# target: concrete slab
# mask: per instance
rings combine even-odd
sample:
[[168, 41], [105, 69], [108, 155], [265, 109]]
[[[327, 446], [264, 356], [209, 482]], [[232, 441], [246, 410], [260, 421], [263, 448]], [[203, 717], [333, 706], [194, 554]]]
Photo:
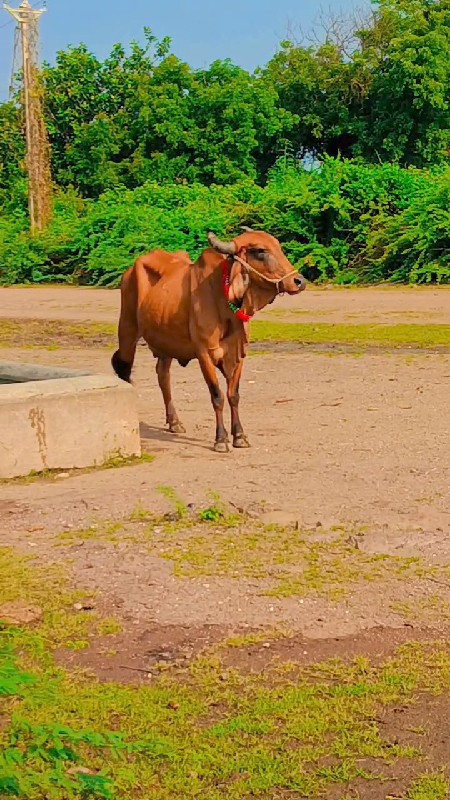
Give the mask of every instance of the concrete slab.
[[132, 387], [111, 376], [0, 361], [0, 479], [10, 478], [51, 469], [79, 468], [102, 465], [112, 458], [141, 455], [136, 392]]

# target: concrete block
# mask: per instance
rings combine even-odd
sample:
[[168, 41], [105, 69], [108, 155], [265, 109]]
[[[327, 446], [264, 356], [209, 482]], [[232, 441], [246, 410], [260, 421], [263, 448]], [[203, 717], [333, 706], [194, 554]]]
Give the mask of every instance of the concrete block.
[[139, 456], [141, 453], [137, 404], [137, 397], [134, 389], [113, 376], [99, 375], [4, 362], [0, 362], [0, 479], [27, 475], [33, 471], [99, 466], [115, 457]]

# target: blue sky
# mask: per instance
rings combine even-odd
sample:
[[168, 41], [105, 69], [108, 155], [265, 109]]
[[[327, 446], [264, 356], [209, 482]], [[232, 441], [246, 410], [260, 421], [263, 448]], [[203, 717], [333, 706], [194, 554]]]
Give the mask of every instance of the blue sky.
[[[100, 57], [105, 57], [115, 42], [127, 43], [141, 38], [144, 25], [150, 26], [159, 38], [167, 35], [172, 38], [174, 53], [196, 67], [206, 66], [214, 60], [228, 57], [244, 67], [251, 69], [268, 61], [275, 51], [280, 40], [285, 37], [290, 24], [301, 25], [304, 30], [311, 30], [321, 9], [347, 10], [355, 7], [355, 0], [219, 0], [75, 0], [48, 0], [48, 11], [41, 22], [42, 42], [42, 58], [52, 62], [58, 50], [83, 42]], [[0, 100], [7, 95], [12, 59], [14, 24], [8, 24], [10, 18], [6, 11], [0, 10]], [[18, 6], [21, 0], [9, 0], [9, 5]], [[32, 5], [37, 5], [36, 0], [31, 0]]]

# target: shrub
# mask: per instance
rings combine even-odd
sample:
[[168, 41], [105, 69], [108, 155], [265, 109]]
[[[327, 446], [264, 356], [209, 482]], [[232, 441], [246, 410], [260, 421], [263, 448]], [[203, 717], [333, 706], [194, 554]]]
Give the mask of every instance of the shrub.
[[264, 189], [248, 179], [232, 186], [164, 185], [148, 182], [134, 190], [109, 190], [96, 201], [79, 199], [73, 191], [57, 196], [53, 222], [46, 231], [33, 237], [28, 233], [25, 212], [0, 216], [0, 278], [3, 283], [67, 282], [111, 286], [117, 285], [123, 272], [139, 254], [158, 247], [170, 250], [186, 249], [194, 259], [207, 244], [207, 232], [211, 229], [223, 236], [234, 236], [242, 223], [269, 231], [280, 239], [289, 258], [312, 280], [333, 280], [340, 283], [367, 282], [386, 280], [444, 282], [450, 279], [450, 169], [435, 172], [401, 168], [394, 164], [372, 165], [327, 158], [320, 167], [310, 171], [293, 165], [280, 164], [273, 170]]

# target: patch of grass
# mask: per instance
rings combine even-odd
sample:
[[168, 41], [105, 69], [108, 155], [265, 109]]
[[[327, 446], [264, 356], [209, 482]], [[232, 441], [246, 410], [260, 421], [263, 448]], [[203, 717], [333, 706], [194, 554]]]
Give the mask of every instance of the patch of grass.
[[[429, 323], [365, 324], [315, 322], [311, 323], [282, 322], [280, 312], [276, 313], [281, 321], [263, 320], [256, 320], [251, 323], [251, 340], [257, 344], [279, 342], [324, 345], [332, 344], [356, 347], [377, 347], [388, 349], [407, 347], [422, 349], [441, 347], [450, 347], [450, 325]], [[63, 321], [16, 319], [0, 319], [0, 347], [6, 347], [58, 349], [60, 347], [81, 348], [92, 347], [115, 347], [117, 336], [116, 325], [90, 322], [76, 323]]]
[[316, 532], [263, 525], [250, 521], [233, 527], [212, 525], [206, 529], [194, 526], [184, 532], [178, 531], [176, 544], [172, 544], [168, 536], [153, 536], [151, 545], [163, 558], [173, 561], [176, 576], [193, 578], [207, 576], [260, 580], [262, 593], [275, 597], [304, 596], [311, 593], [323, 594], [334, 600], [342, 599], [357, 583], [392, 578], [399, 580], [426, 577], [436, 573], [418, 558], [407, 558], [378, 554], [367, 554], [355, 547], [347, 533], [318, 540]]
[[48, 320], [14, 318], [16, 319], [0, 319], [0, 346], [29, 347], [38, 347], [55, 349], [60, 346], [71, 347], [92, 347], [113, 346], [117, 338], [117, 329], [115, 325], [94, 322], [78, 323]]
[[123, 532], [128, 520], [125, 518], [122, 520], [99, 520], [87, 528], [68, 530], [57, 535], [58, 542], [62, 545], [80, 543], [78, 542], [101, 540], [116, 544], [120, 542], [123, 538]]
[[[57, 536], [58, 541], [63, 544], [92, 540], [100, 540], [107, 541], [113, 544], [126, 540], [136, 543], [146, 543], [153, 542], [160, 534], [169, 535], [184, 530], [189, 530], [200, 523], [204, 526], [214, 523], [224, 528], [234, 527], [240, 522], [240, 516], [235, 513], [231, 513], [216, 493], [209, 493], [209, 499], [214, 503], [196, 511], [190, 507], [178, 496], [173, 488], [169, 486], [163, 486], [158, 488], [159, 493], [168, 500], [169, 504], [173, 510], [161, 516], [152, 512], [139, 503], [132, 512], [121, 519], [101, 519], [94, 522], [89, 527], [82, 529], [65, 531]], [[151, 526], [143, 527], [143, 523], [151, 523]]]
[[420, 777], [412, 786], [407, 795], [406, 800], [447, 800], [450, 796], [450, 781], [442, 774], [427, 774]]
[[402, 616], [402, 618], [411, 622], [426, 624], [430, 624], [434, 622], [450, 621], [450, 605], [438, 594], [418, 597], [408, 602], [399, 602], [391, 604], [391, 609]]
[[152, 516], [150, 511], [143, 506], [141, 502], [138, 502], [135, 508], [131, 514], [129, 518], [129, 522], [140, 522], [148, 520]]
[[112, 636], [117, 635], [121, 633], [123, 629], [123, 625], [119, 620], [112, 618], [107, 618], [99, 621], [97, 625], [97, 633], [101, 636]]
[[74, 477], [95, 472], [132, 466], [146, 463], [150, 464], [155, 460], [155, 456], [144, 451], [140, 456], [122, 456], [119, 454], [113, 456], [104, 463], [90, 467], [67, 469], [49, 469], [38, 472], [32, 470], [27, 476], [5, 479], [0, 479], [0, 485], [8, 485], [12, 484], [25, 485], [37, 482], [48, 482], [62, 479], [61, 476]]
[[96, 614], [88, 610], [83, 610], [83, 605], [91, 606], [93, 597], [86, 592], [70, 590], [64, 570], [60, 567], [38, 567], [33, 564], [34, 558], [19, 555], [10, 548], [0, 548], [0, 622], [2, 615], [2, 609], [7, 609], [17, 602], [41, 610], [41, 621], [28, 634], [31, 650], [35, 647], [37, 641], [42, 640], [53, 649], [61, 647], [80, 649], [88, 646], [90, 636], [99, 633], [101, 625], [105, 624]]
[[406, 347], [423, 348], [450, 347], [450, 325], [440, 324], [398, 324], [394, 325], [376, 324], [346, 324], [318, 323], [312, 324], [271, 322], [267, 321], [256, 321], [252, 323], [251, 332], [252, 340], [257, 343], [274, 342], [289, 342], [302, 344], [335, 344], [365, 347], [378, 347], [388, 349]]
[[242, 516], [234, 512], [230, 512], [226, 505], [221, 499], [219, 493], [215, 492], [208, 492], [208, 498], [211, 504], [198, 512], [197, 517], [199, 521], [207, 523], [219, 523], [223, 526], [230, 527], [236, 526], [239, 522]]
[[[305, 668], [292, 664], [289, 669], [269, 668], [265, 674], [244, 674], [224, 668], [217, 651], [202, 656], [185, 668], [168, 669], [159, 678], [139, 687], [97, 683], [85, 674], [72, 675], [55, 666], [51, 653], [55, 643], [53, 626], [44, 621], [43, 627], [30, 631], [7, 627], [0, 630], [0, 796], [14, 796], [28, 800], [79, 800], [83, 798], [116, 800], [190, 800], [201, 796], [212, 800], [249, 800], [250, 796], [273, 797], [284, 792], [312, 798], [325, 794], [331, 786], [382, 775], [385, 764], [393, 765], [398, 759], [417, 760], [418, 773], [422, 766], [419, 752], [387, 739], [376, 721], [391, 709], [412, 703], [418, 694], [447, 694], [450, 689], [450, 643], [409, 644], [399, 649], [392, 658], [377, 666], [361, 656], [349, 663], [335, 660]], [[54, 592], [58, 597], [57, 609], [71, 617], [64, 581], [59, 572], [34, 568], [30, 562], [2, 549], [1, 569], [9, 578], [0, 582], [2, 598], [41, 603], [47, 616], [55, 610]], [[443, 800], [449, 785], [442, 774], [421, 775], [410, 788], [408, 800]], [[249, 646], [246, 639], [229, 641], [228, 646]], [[360, 767], [363, 760], [372, 761], [372, 770]]]
[[151, 553], [173, 562], [175, 575], [181, 578], [215, 577], [259, 581], [261, 594], [277, 598], [318, 594], [334, 601], [343, 600], [358, 584], [393, 579], [398, 581], [437, 578], [446, 573], [441, 568], [428, 566], [418, 557], [405, 557], [382, 554], [368, 554], [359, 549], [357, 540], [364, 532], [364, 528], [353, 529], [351, 537], [348, 530], [339, 526], [328, 532], [322, 531], [319, 537], [317, 530], [297, 529], [272, 525], [267, 526], [231, 511], [214, 495], [214, 504], [195, 510], [191, 509], [167, 486], [161, 490], [174, 508], [174, 512], [163, 516], [155, 515], [141, 507], [121, 520], [101, 520], [82, 530], [65, 531], [56, 538], [63, 544], [98, 539], [114, 544], [126, 542], [146, 545]]
[[237, 649], [253, 647], [268, 642], [275, 642], [287, 638], [289, 634], [288, 630], [275, 629], [267, 630], [254, 631], [249, 633], [236, 635], [231, 637], [220, 643], [220, 649]]
[[177, 494], [173, 487], [167, 486], [160, 486], [157, 490], [170, 504], [173, 508], [176, 515], [179, 519], [183, 519], [189, 515], [189, 509], [187, 505]]
[[[8, 632], [0, 637], [1, 653], [9, 652], [8, 693], [2, 707], [8, 719], [0, 734], [0, 773], [3, 781], [20, 788], [18, 796], [37, 799], [76, 800], [83, 795], [79, 782], [89, 776], [90, 796], [128, 800], [187, 800], [203, 796], [211, 800], [241, 800], [256, 796], [274, 796], [285, 791], [311, 798], [318, 797], [333, 785], [382, 775], [384, 766], [400, 759], [415, 760], [420, 754], [416, 750], [385, 740], [376, 721], [383, 711], [412, 702], [417, 691], [446, 692], [450, 689], [450, 652], [447, 646], [422, 645], [402, 649], [395, 658], [378, 667], [361, 658], [347, 665], [336, 661], [312, 670], [297, 670], [295, 677], [273, 671], [264, 676], [242, 675], [230, 669], [224, 676], [220, 660], [201, 658], [182, 674], [169, 671], [153, 683], [140, 688], [94, 683], [85, 678], [72, 676], [51, 666], [26, 675], [16, 657], [20, 639]], [[414, 783], [409, 794], [410, 800], [440, 800], [447, 785], [441, 775], [425, 775]], [[373, 773], [358, 765], [364, 758], [374, 761]], [[324, 759], [331, 760], [334, 766], [324, 766]]]

